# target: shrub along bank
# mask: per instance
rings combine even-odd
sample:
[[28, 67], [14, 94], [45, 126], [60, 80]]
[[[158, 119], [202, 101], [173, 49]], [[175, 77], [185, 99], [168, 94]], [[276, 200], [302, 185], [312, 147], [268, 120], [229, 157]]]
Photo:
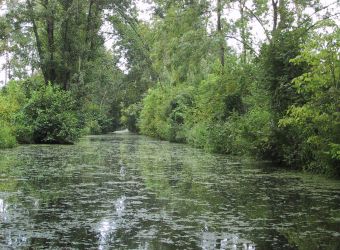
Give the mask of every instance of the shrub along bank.
[[12, 147], [20, 143], [37, 143], [60, 144], [71, 144], [77, 141], [81, 135], [100, 133], [110, 129], [112, 119], [94, 103], [88, 102], [82, 104], [73, 96], [71, 91], [62, 90], [58, 85], [45, 84], [41, 77], [37, 76], [23, 81], [13, 81], [7, 84], [0, 92], [0, 148]]

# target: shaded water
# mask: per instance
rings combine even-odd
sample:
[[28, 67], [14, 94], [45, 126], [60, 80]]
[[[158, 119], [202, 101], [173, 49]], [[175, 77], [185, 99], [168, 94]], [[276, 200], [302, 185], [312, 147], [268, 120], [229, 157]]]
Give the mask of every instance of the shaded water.
[[281, 171], [249, 161], [225, 156], [208, 154], [184, 145], [167, 143], [132, 134], [111, 135], [87, 137], [74, 146], [50, 145], [35, 145], [21, 146], [15, 149], [0, 151], [0, 249], [40, 248], [85, 249], [340, 249], [340, 182]]

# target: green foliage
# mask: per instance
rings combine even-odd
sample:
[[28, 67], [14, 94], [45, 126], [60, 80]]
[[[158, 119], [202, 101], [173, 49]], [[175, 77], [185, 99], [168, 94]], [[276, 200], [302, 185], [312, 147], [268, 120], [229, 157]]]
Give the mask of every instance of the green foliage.
[[[132, 98], [123, 90], [126, 90], [122, 88], [123, 73], [116, 67], [111, 66], [116, 63], [116, 59], [109, 53], [103, 49], [97, 52], [99, 57], [92, 62], [89, 62], [86, 66], [87, 73], [84, 77], [84, 85], [81, 91], [73, 87], [72, 89], [73, 94], [80, 97], [77, 99], [78, 105], [83, 107], [82, 113], [86, 115], [85, 119], [92, 123], [98, 123], [99, 127], [96, 133], [103, 133], [115, 130], [119, 125], [119, 118], [120, 114], [119, 105], [122, 99], [129, 100]], [[130, 86], [128, 83], [124, 87]], [[83, 96], [79, 96], [80, 91]]]
[[[273, 37], [270, 43], [262, 46], [259, 61], [260, 70], [259, 75], [262, 86], [269, 95], [269, 109], [273, 119], [272, 124], [266, 155], [270, 159], [284, 164], [290, 166], [297, 166], [302, 164], [298, 157], [296, 151], [301, 150], [298, 146], [300, 140], [293, 130], [288, 130], [278, 126], [279, 121], [287, 111], [290, 106], [296, 104], [304, 102], [304, 99], [292, 85], [291, 81], [305, 72], [307, 66], [304, 62], [295, 66], [291, 60], [300, 54], [301, 49], [300, 45], [306, 37], [306, 33], [304, 29], [284, 30], [274, 31]], [[288, 157], [286, 151], [294, 147], [293, 154]]]
[[139, 133], [138, 122], [138, 121], [142, 107], [141, 103], [135, 103], [137, 104], [132, 104], [126, 108], [123, 108], [122, 111], [121, 121], [122, 125], [126, 127], [129, 131], [137, 133], [138, 131]]
[[[307, 63], [310, 67], [309, 71], [294, 79], [293, 85], [300, 94], [304, 96], [305, 103], [301, 105], [294, 105], [290, 106], [285, 117], [279, 121], [279, 125], [284, 128], [294, 129], [295, 133], [300, 140], [298, 145], [301, 150], [298, 156], [303, 163], [306, 169], [313, 172], [331, 174], [340, 174], [339, 166], [340, 160], [339, 156], [340, 134], [340, 117], [339, 113], [340, 103], [339, 99], [340, 93], [339, 85], [340, 79], [340, 65], [339, 56], [340, 40], [339, 42], [340, 31], [338, 27], [334, 33], [323, 35], [314, 33], [304, 47], [301, 55], [291, 61], [296, 64]], [[286, 153], [286, 158], [291, 155], [294, 148], [289, 148]]]
[[26, 99], [25, 95], [19, 84], [13, 81], [7, 84], [0, 92], [0, 148], [12, 147], [16, 145], [16, 140], [15, 135], [18, 128], [15, 121], [17, 112], [18, 112]]
[[202, 122], [196, 123], [190, 131], [188, 135], [188, 140], [189, 144], [202, 148], [210, 152], [227, 153], [232, 153], [232, 151], [235, 147], [234, 142], [235, 144], [235, 138], [233, 138], [233, 133], [231, 124], [225, 122], [218, 121], [214, 122]]
[[193, 1], [189, 4], [182, 7], [183, 3], [175, 2], [166, 9], [165, 17], [160, 22], [156, 22], [152, 47], [150, 53], [154, 67], [159, 74], [161, 81], [173, 84], [188, 82], [193, 83], [200, 80], [204, 77], [203, 73], [208, 64], [204, 61], [207, 57], [211, 43], [211, 39], [207, 35], [207, 31], [205, 27], [207, 20], [203, 16], [206, 6], [198, 2]]
[[18, 141], [27, 141], [27, 131], [31, 131], [31, 141], [37, 143], [66, 143], [66, 144], [75, 142], [78, 138], [80, 134], [80, 130], [78, 126], [78, 118], [76, 112], [75, 102], [70, 93], [62, 90], [57, 87], [48, 84], [33, 92], [31, 97], [22, 109], [19, 120], [26, 129], [20, 130], [21, 133], [18, 134]]
[[296, 92], [296, 91], [290, 83], [294, 78], [299, 76], [304, 72], [305, 66], [304, 64], [294, 65], [291, 60], [300, 54], [300, 46], [303, 42], [304, 37], [303, 34], [304, 30], [297, 29], [292, 31], [283, 31], [275, 34], [271, 43], [262, 47], [260, 61], [263, 74], [263, 83], [268, 90], [271, 96], [271, 108], [279, 118], [285, 113], [289, 105], [300, 101], [300, 97]]
[[149, 90], [148, 94], [143, 101], [143, 108], [140, 116], [140, 120], [139, 124], [141, 132], [144, 134], [152, 136], [171, 141], [185, 141], [184, 132], [185, 128], [184, 124], [186, 111], [189, 109], [192, 103], [193, 88], [184, 85], [180, 85], [176, 87], [172, 87], [171, 85], [163, 85], [153, 89]]
[[187, 116], [186, 125], [189, 131], [187, 140], [190, 144], [204, 148], [209, 151], [214, 152], [228, 153], [232, 152], [234, 147], [233, 128], [230, 123], [227, 123], [227, 120], [231, 120], [238, 115], [238, 111], [242, 111], [242, 101], [239, 94], [239, 89], [235, 83], [225, 75], [221, 76], [212, 73], [207, 79], [202, 81], [199, 85], [195, 97], [195, 107], [191, 109]]
[[[186, 122], [189, 131], [187, 137], [188, 142], [194, 146], [201, 147], [213, 152], [238, 154], [243, 153], [254, 153], [258, 155], [262, 155], [267, 147], [268, 138], [270, 133], [271, 116], [263, 94], [256, 85], [257, 82], [250, 78], [252, 70], [236, 61], [229, 60], [224, 69], [224, 74], [216, 73], [209, 76], [199, 84], [197, 94], [195, 98], [195, 107], [191, 111]], [[261, 102], [256, 101], [260, 98]]]
[[16, 143], [16, 139], [10, 126], [3, 121], [0, 120], [0, 149], [3, 148], [10, 148], [16, 146], [17, 142]]
[[13, 121], [14, 115], [21, 107], [26, 101], [26, 95], [19, 82], [11, 81], [2, 89], [1, 88], [0, 97], [0, 117], [5, 120], [9, 122]]
[[242, 114], [244, 109], [240, 91], [240, 87], [237, 83], [233, 77], [233, 73], [231, 71], [223, 75], [213, 74], [208, 76], [206, 80], [203, 80], [200, 84], [198, 88], [198, 94], [196, 99], [197, 105], [197, 111], [200, 115], [196, 117], [202, 117], [209, 121], [222, 121], [226, 119], [234, 113]]
[[141, 133], [157, 137], [171, 141], [182, 142], [186, 142], [196, 147], [199, 147], [211, 152], [239, 154], [242, 153], [254, 153], [258, 155], [262, 155], [266, 153], [271, 132], [272, 117], [269, 111], [268, 105], [262, 100], [261, 105], [253, 105], [255, 97], [245, 95], [247, 98], [242, 97], [242, 85], [235, 83], [239, 78], [241, 73], [241, 69], [230, 64], [230, 68], [225, 67], [226, 73], [221, 75], [217, 73], [210, 75], [198, 85], [192, 86], [181, 85], [173, 86], [170, 85], [162, 86], [150, 90], [143, 102], [143, 107], [140, 118], [140, 123]]
[[252, 108], [233, 125], [238, 128], [239, 137], [238, 135], [237, 142], [238, 152], [245, 153], [250, 153], [257, 156], [264, 158], [268, 152], [270, 145], [270, 140], [272, 133], [272, 129], [271, 124], [273, 123], [272, 116], [268, 109], [257, 107]]
[[167, 88], [162, 89], [159, 87], [157, 88], [149, 90], [147, 95], [143, 101], [143, 109], [141, 113], [139, 126], [141, 131], [143, 134], [164, 139], [168, 138], [167, 134], [168, 126], [167, 121], [166, 123], [167, 118], [165, 115], [166, 108], [168, 103], [170, 103], [169, 96], [171, 89]]
[[58, 86], [54, 86], [50, 84], [46, 85], [42, 77], [38, 75], [22, 81], [13, 81], [7, 84], [0, 92], [0, 121], [2, 125], [1, 136], [3, 137], [1, 140], [2, 147], [8, 147], [16, 144], [16, 141], [20, 143], [63, 143], [67, 144], [75, 142], [81, 134], [97, 134], [111, 131], [113, 122], [109, 114], [110, 105], [103, 101], [101, 106], [88, 100], [85, 105], [80, 102], [76, 102], [72, 92], [61, 90]]
[[110, 131], [111, 127], [112, 121], [107, 114], [107, 112], [102, 106], [102, 108], [98, 105], [94, 103], [90, 102], [85, 105], [82, 111], [81, 117], [84, 124], [83, 125], [84, 127], [82, 133], [85, 134], [99, 134], [104, 133]]

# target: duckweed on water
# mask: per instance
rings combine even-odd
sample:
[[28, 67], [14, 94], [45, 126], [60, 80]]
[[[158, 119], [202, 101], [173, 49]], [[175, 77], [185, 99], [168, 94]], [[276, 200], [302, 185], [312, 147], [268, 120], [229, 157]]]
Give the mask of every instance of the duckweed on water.
[[29, 145], [2, 151], [0, 157], [0, 248], [36, 248], [137, 249], [340, 249], [340, 185], [338, 181], [322, 180], [299, 174], [271, 170], [270, 166], [262, 166], [258, 163], [220, 155], [207, 154], [200, 150], [183, 145], [169, 143], [131, 134], [110, 135], [86, 137], [77, 145]]

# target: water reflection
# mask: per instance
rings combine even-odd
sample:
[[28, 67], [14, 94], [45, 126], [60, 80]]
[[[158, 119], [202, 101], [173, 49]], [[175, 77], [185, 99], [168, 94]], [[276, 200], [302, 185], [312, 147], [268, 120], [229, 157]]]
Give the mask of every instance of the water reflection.
[[100, 222], [98, 229], [99, 233], [99, 245], [98, 249], [102, 250], [103, 249], [109, 249], [110, 243], [110, 242], [114, 236], [114, 233], [117, 228], [116, 224], [114, 220], [106, 219], [104, 219], [104, 220]]
[[[4, 244], [9, 247], [18, 248], [25, 245], [26, 244], [28, 239], [26, 235], [23, 231], [19, 231], [18, 234], [13, 234], [13, 230], [3, 230], [5, 231], [0, 231], [0, 243], [6, 243]], [[11, 223], [9, 213], [12, 212], [9, 207], [5, 200], [0, 198], [0, 223], [1, 227], [0, 228], [10, 224]], [[14, 206], [11, 210], [16, 209]]]
[[27, 237], [21, 234], [12, 236], [11, 232], [6, 232], [4, 236], [4, 240], [7, 246], [14, 248], [12, 249], [16, 249], [18, 248], [26, 245], [27, 241]]
[[239, 249], [246, 250], [256, 250], [255, 243], [252, 243], [247, 240], [242, 239], [237, 235], [220, 234], [213, 232], [203, 232], [201, 237], [202, 237], [201, 249], [207, 250], [214, 249], [228, 250], [231, 249], [235, 250]]
[[108, 249], [110, 248], [110, 244], [114, 241], [115, 233], [119, 226], [120, 225], [116, 225], [119, 223], [118, 219], [124, 215], [126, 197], [124, 196], [123, 196], [119, 198], [114, 202], [114, 214], [113, 212], [110, 218], [105, 218], [99, 223], [97, 231], [99, 232], [99, 245], [98, 249]]
[[6, 151], [6, 157], [0, 157], [0, 248], [103, 249], [271, 249], [340, 249], [340, 187], [339, 182], [313, 180], [295, 175], [287, 175], [258, 166], [253, 162], [246, 163], [236, 158], [210, 154], [182, 145], [169, 143], [129, 134], [88, 137], [75, 146], [49, 145], [29, 145]]
[[127, 197], [124, 196], [120, 197], [120, 198], [116, 200], [115, 205], [117, 216], [121, 217], [123, 215], [125, 208], [125, 202], [126, 198]]
[[0, 218], [2, 223], [6, 223], [8, 221], [7, 206], [7, 205], [4, 200], [0, 198]]
[[124, 178], [126, 174], [126, 169], [124, 165], [120, 165], [120, 171], [119, 172], [122, 179], [124, 179]]
[[5, 211], [5, 204], [3, 199], [0, 199], [0, 213], [4, 213]]
[[146, 250], [150, 249], [149, 243], [146, 241], [147, 242], [143, 242], [139, 244], [138, 249], [139, 250]]

